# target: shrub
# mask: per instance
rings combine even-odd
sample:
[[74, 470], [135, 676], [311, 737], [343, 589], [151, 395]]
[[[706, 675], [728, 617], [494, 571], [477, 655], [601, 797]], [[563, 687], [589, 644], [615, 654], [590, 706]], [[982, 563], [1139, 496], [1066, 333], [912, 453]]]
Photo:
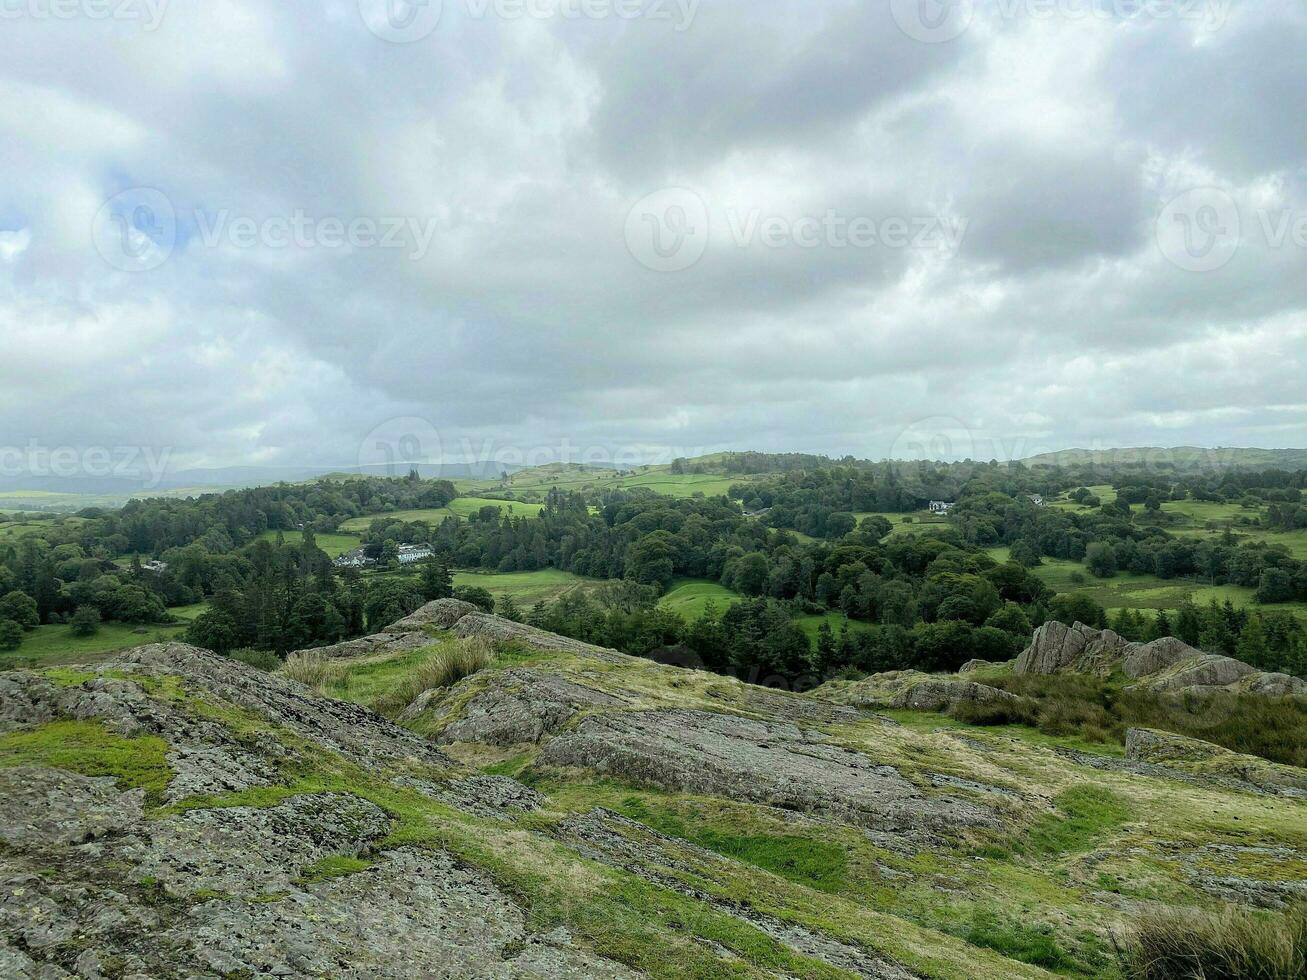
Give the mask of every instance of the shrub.
[[229, 658], [255, 668], [269, 672], [277, 669], [282, 666], [282, 661], [274, 652], [247, 648], [233, 650], [228, 654]]
[[1230, 907], [1220, 914], [1205, 914], [1187, 910], [1160, 910], [1147, 913], [1138, 920], [1131, 935], [1118, 948], [1123, 974], [1130, 980], [1176, 980], [1181, 977], [1202, 980], [1286, 980], [1307, 976], [1307, 910], [1300, 907], [1280, 915], [1250, 913]]
[[9, 651], [16, 650], [21, 646], [23, 639], [23, 629], [18, 623], [7, 619], [0, 619], [0, 651]]
[[985, 703], [960, 701], [951, 706], [947, 713], [952, 717], [966, 724], [981, 726], [997, 726], [1015, 724], [1034, 726], [1038, 720], [1038, 710], [1034, 701], [1024, 700], [1015, 704], [997, 702]]
[[71, 620], [70, 632], [73, 636], [82, 637], [94, 636], [100, 630], [101, 618], [100, 610], [95, 606], [79, 606]]

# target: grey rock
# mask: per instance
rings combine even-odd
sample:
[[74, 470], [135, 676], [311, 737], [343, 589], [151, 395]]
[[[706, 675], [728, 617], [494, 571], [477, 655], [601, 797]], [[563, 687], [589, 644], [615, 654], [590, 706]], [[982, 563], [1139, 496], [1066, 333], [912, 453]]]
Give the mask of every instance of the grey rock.
[[972, 659], [963, 664], [959, 669], [958, 673], [964, 675], [975, 671], [1003, 667], [1007, 665], [1005, 663], [993, 662], [981, 659]]
[[1126, 732], [1125, 751], [1127, 759], [1149, 762], [1186, 761], [1200, 761], [1235, 754], [1228, 750], [1212, 743], [1167, 732], [1153, 729], [1133, 728]]
[[941, 711], [960, 703], [1018, 705], [1023, 700], [1016, 695], [987, 685], [966, 681], [943, 679], [932, 679], [915, 684], [896, 696], [891, 703], [891, 707], [921, 711]]
[[1182, 664], [1163, 674], [1151, 677], [1144, 683], [1152, 690], [1173, 692], [1198, 687], [1223, 687], [1235, 684], [1244, 678], [1258, 673], [1254, 668], [1243, 662], [1219, 655], [1200, 654], [1193, 662]]
[[472, 603], [450, 598], [432, 601], [415, 612], [388, 627], [387, 632], [398, 633], [424, 631], [430, 628], [449, 629], [467, 615], [479, 612], [479, 608]]
[[1124, 672], [1130, 677], [1137, 678], [1158, 672], [1183, 661], [1201, 656], [1201, 652], [1174, 637], [1163, 637], [1144, 644], [1137, 644], [1127, 649], [1122, 664]]
[[544, 747], [537, 764], [582, 768], [671, 791], [715, 795], [802, 812], [824, 814], [852, 824], [905, 833], [971, 826], [998, 827], [999, 819], [991, 808], [945, 794], [926, 793], [889, 766], [877, 764], [862, 754], [832, 744], [826, 736], [786, 723], [773, 723], [698, 711], [667, 710], [604, 714], [585, 718], [574, 732], [558, 736]]
[[452, 628], [455, 635], [463, 638], [482, 637], [498, 642], [516, 642], [540, 650], [552, 650], [600, 660], [616, 664], [626, 664], [632, 662], [633, 658], [613, 650], [599, 647], [487, 613], [477, 612], [462, 616]]
[[1051, 674], [1070, 671], [1108, 675], [1121, 658], [1129, 643], [1110, 630], [1098, 630], [1078, 622], [1069, 627], [1059, 622], [1049, 621], [1035, 630], [1031, 644], [1017, 659], [1013, 668], [1014, 674]]
[[1246, 690], [1250, 693], [1259, 694], [1270, 697], [1297, 696], [1307, 695], [1307, 680], [1277, 672], [1256, 673], [1247, 684]]
[[12, 847], [81, 844], [122, 830], [143, 819], [144, 790], [121, 791], [112, 777], [90, 777], [42, 768], [19, 767], [0, 770], [0, 841]]
[[[444, 717], [437, 707], [432, 724], [438, 743], [475, 742], [498, 746], [538, 742], [546, 735], [556, 732], [584, 707], [619, 707], [623, 702], [611, 695], [570, 681], [558, 674], [529, 669], [518, 669], [491, 674], [487, 678], [466, 679], [450, 690], [447, 701], [456, 706], [456, 714]], [[466, 701], [460, 695], [469, 688], [480, 691]]]

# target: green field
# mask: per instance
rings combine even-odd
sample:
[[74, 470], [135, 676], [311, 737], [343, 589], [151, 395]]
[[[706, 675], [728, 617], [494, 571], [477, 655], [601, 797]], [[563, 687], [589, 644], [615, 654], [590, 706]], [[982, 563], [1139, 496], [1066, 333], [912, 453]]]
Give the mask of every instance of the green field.
[[718, 613], [724, 612], [726, 608], [743, 597], [738, 593], [716, 582], [705, 580], [683, 579], [674, 581], [671, 588], [660, 600], [659, 605], [664, 608], [676, 612], [688, 621], [698, 619], [710, 602], [714, 604]]
[[82, 522], [83, 518], [73, 517], [63, 517], [55, 519], [31, 519], [16, 521], [6, 521], [0, 522], [0, 543], [16, 541], [33, 534], [37, 534], [63, 526], [74, 525]]
[[[330, 557], [335, 558], [360, 546], [360, 540], [356, 535], [347, 534], [315, 533], [315, 540], [318, 547]], [[299, 545], [303, 539], [303, 533], [299, 531], [268, 531], [259, 536], [259, 540], [275, 541], [279, 532], [283, 537], [287, 545]]]
[[667, 496], [690, 497], [700, 493], [708, 497], [725, 495], [732, 484], [748, 482], [748, 476], [728, 476], [720, 474], [672, 474], [668, 465], [639, 467], [632, 471], [620, 471], [569, 464], [552, 464], [525, 470], [512, 475], [506, 483], [499, 481], [460, 484], [460, 489], [503, 492], [541, 497], [551, 489], [571, 491], [594, 492], [642, 487]]
[[499, 573], [468, 571], [456, 572], [454, 576], [455, 587], [479, 587], [485, 589], [497, 598], [510, 595], [520, 608], [524, 610], [538, 602], [550, 603], [576, 588], [593, 588], [604, 583], [599, 580], [586, 578], [555, 569], [544, 569], [531, 572]]
[[398, 511], [367, 515], [351, 519], [342, 523], [339, 530], [346, 533], [360, 533], [368, 530], [373, 521], [384, 518], [398, 520], [408, 523], [420, 522], [435, 526], [450, 517], [465, 519], [484, 507], [494, 506], [514, 517], [537, 517], [543, 509], [543, 504], [472, 496], [457, 498], [444, 508]]
[[68, 625], [45, 625], [25, 634], [22, 645], [18, 650], [0, 653], [0, 670], [29, 665], [46, 665], [83, 662], [103, 659], [113, 652], [155, 642], [177, 639], [187, 626], [185, 622], [169, 626], [149, 625], [144, 633], [135, 633], [136, 626], [114, 623], [103, 624], [96, 635], [89, 637], [74, 637]]
[[872, 629], [872, 625], [864, 621], [848, 619], [842, 612], [832, 611], [824, 614], [815, 614], [796, 617], [794, 621], [808, 636], [810, 641], [815, 647], [819, 629], [822, 623], [828, 623], [837, 640], [846, 621], [851, 633], [862, 632]]

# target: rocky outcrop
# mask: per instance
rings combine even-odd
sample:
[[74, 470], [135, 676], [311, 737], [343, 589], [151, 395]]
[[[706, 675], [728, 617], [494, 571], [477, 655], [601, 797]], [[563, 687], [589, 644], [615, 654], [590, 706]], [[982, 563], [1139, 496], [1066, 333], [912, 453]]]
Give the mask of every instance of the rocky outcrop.
[[1152, 729], [1132, 729], [1127, 732], [1125, 746], [1127, 759], [1178, 768], [1190, 774], [1239, 781], [1265, 791], [1307, 797], [1307, 770], [1272, 763], [1258, 757], [1237, 753], [1218, 745], [1197, 739]]
[[816, 813], [879, 830], [905, 833], [998, 825], [998, 816], [990, 807], [961, 797], [924, 791], [890, 766], [877, 764], [862, 754], [842, 748], [820, 733], [785, 723], [772, 723], [694, 710], [662, 710], [603, 714], [584, 719], [574, 732], [562, 734], [546, 745], [537, 762], [547, 766], [584, 768], [634, 783], [679, 792], [721, 796], [806, 813]]
[[[572, 682], [556, 674], [526, 668], [495, 673], [487, 679], [468, 679], [455, 686], [444, 699], [449, 716], [436, 707], [429, 729], [438, 733], [435, 740], [443, 744], [471, 742], [500, 746], [537, 743], [545, 736], [556, 732], [582, 709], [593, 707], [618, 707], [623, 703], [609, 694]], [[476, 691], [469, 700], [462, 696], [465, 691]]]
[[1108, 675], [1119, 663], [1129, 643], [1110, 630], [1098, 630], [1078, 622], [1069, 627], [1059, 622], [1051, 621], [1035, 630], [1030, 646], [1019, 656], [1013, 667], [1014, 674], [1051, 674], [1065, 672]]
[[1013, 668], [1015, 674], [1051, 674], [1071, 672], [1105, 676], [1117, 670], [1138, 681], [1140, 687], [1163, 692], [1219, 689], [1272, 696], [1307, 695], [1307, 681], [1282, 674], [1262, 672], [1243, 662], [1227, 657], [1203, 653], [1174, 637], [1165, 637], [1146, 643], [1129, 642], [1110, 630], [1099, 630], [1078, 622], [1069, 627], [1052, 620], [1036, 630], [1030, 645], [1018, 658]]
[[1016, 706], [1022, 703], [1022, 698], [1003, 690], [979, 683], [947, 679], [931, 679], [914, 685], [896, 696], [891, 703], [891, 707], [922, 711], [942, 711], [959, 704], [1011, 705]]
[[440, 599], [426, 604], [410, 615], [392, 624], [381, 632], [331, 645], [293, 652], [292, 656], [311, 652], [320, 657], [329, 659], [352, 658], [395, 654], [429, 645], [434, 631], [451, 629], [461, 618], [480, 611], [476, 605], [455, 599]]
[[618, 664], [631, 662], [631, 657], [613, 650], [596, 646], [487, 613], [475, 612], [460, 618], [452, 628], [455, 635], [463, 638], [481, 637], [498, 642], [516, 642], [536, 649], [557, 651]]
[[1011, 665], [1006, 662], [1001, 663], [989, 661], [981, 659], [972, 659], [963, 664], [957, 672], [962, 675], [979, 671], [988, 671], [1005, 670]]

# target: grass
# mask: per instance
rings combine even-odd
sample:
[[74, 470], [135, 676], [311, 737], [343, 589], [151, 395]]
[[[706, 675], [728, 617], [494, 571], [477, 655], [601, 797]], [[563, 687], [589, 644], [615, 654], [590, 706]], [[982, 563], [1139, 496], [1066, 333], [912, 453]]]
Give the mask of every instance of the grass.
[[374, 862], [355, 857], [343, 855], [333, 855], [321, 859], [303, 869], [299, 879], [302, 884], [306, 884], [343, 877], [362, 872], [371, 867]]
[[373, 521], [380, 519], [392, 519], [410, 523], [425, 523], [434, 527], [450, 517], [466, 519], [484, 507], [498, 507], [502, 513], [512, 517], [537, 517], [543, 509], [543, 504], [483, 497], [471, 496], [456, 498], [445, 508], [406, 510], [378, 513], [350, 519], [340, 524], [339, 531], [347, 533], [360, 533], [368, 530]]
[[[358, 548], [362, 542], [356, 535], [342, 533], [314, 533], [315, 541], [318, 547], [330, 557], [334, 558]], [[288, 545], [300, 545], [303, 540], [303, 532], [297, 530], [279, 531], [265, 531], [257, 540], [275, 541], [279, 533]]]
[[714, 604], [719, 615], [731, 605], [743, 598], [741, 594], [714, 581], [695, 579], [682, 579], [673, 582], [671, 587], [658, 602], [662, 608], [675, 612], [687, 621], [692, 621], [700, 617], [710, 603]]
[[1082, 852], [1091, 849], [1095, 842], [1128, 820], [1132, 812], [1127, 804], [1110, 791], [1102, 787], [1080, 786], [1062, 792], [1055, 797], [1054, 802], [1060, 812], [1044, 816], [1036, 823], [1020, 846], [1038, 855], [1051, 856]]
[[448, 641], [395, 656], [365, 659], [327, 658], [315, 651], [293, 654], [281, 669], [285, 675], [311, 687], [323, 694], [363, 703], [383, 714], [394, 717], [426, 691], [451, 686], [460, 680], [490, 666], [495, 660], [493, 647], [482, 637]]
[[126, 737], [110, 732], [97, 722], [61, 720], [31, 728], [0, 734], [0, 767], [41, 766], [65, 770], [92, 777], [113, 776], [124, 789], [145, 789], [149, 798], [158, 800], [173, 776], [166, 762], [167, 744], [163, 739], [150, 736]]
[[511, 597], [524, 612], [538, 602], [550, 603], [576, 588], [593, 588], [603, 584], [600, 580], [581, 577], [569, 572], [550, 568], [529, 572], [496, 573], [473, 571], [455, 572], [453, 584], [457, 587], [477, 587], [485, 589], [495, 598]]
[[1287, 980], [1307, 976], [1307, 911], [1300, 907], [1283, 914], [1262, 914], [1231, 908], [1212, 914], [1155, 909], [1144, 912], [1121, 948], [1122, 972], [1130, 980], [1175, 980], [1182, 977], [1197, 980]]
[[105, 659], [115, 652], [151, 643], [178, 639], [188, 624], [146, 626], [146, 634], [137, 634], [135, 625], [116, 623], [103, 623], [95, 635], [88, 637], [73, 636], [69, 625], [45, 625], [25, 634], [19, 650], [0, 653], [0, 670], [23, 666], [36, 666], [88, 662]]

